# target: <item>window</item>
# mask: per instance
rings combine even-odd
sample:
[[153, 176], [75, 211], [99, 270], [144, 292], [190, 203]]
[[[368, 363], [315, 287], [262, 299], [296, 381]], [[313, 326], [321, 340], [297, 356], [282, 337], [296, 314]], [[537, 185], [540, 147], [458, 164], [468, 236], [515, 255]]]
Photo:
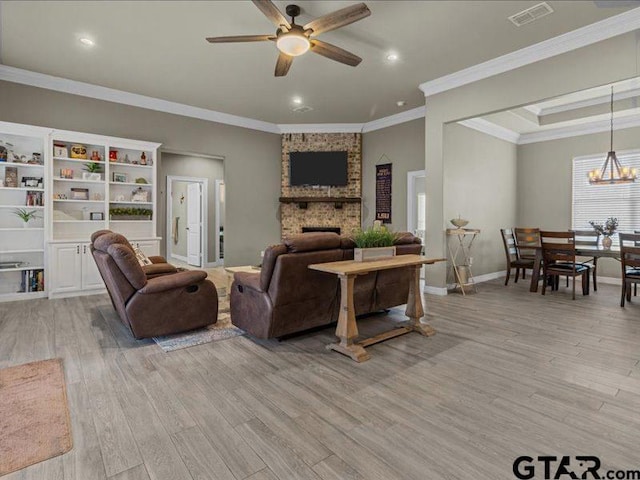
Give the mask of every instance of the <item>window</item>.
[[[590, 185], [588, 179], [588, 172], [593, 169], [602, 167], [606, 157], [606, 153], [584, 157], [573, 158], [573, 172], [572, 229], [591, 229], [589, 221], [593, 220], [598, 223], [604, 223], [608, 217], [616, 217], [619, 221], [618, 231], [629, 232], [640, 229], [640, 180], [629, 184], [607, 185]], [[640, 150], [621, 152], [617, 157], [623, 166], [636, 167], [640, 173]], [[614, 245], [618, 245], [618, 239], [615, 235], [613, 239]]]

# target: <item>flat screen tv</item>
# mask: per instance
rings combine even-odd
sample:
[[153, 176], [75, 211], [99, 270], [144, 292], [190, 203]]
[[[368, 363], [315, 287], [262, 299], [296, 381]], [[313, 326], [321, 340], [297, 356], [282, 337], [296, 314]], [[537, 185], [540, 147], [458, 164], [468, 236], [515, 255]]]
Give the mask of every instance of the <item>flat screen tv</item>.
[[334, 151], [328, 152], [309, 151], [305, 152], [290, 152], [290, 186], [344, 186], [348, 184], [348, 156], [346, 151]]

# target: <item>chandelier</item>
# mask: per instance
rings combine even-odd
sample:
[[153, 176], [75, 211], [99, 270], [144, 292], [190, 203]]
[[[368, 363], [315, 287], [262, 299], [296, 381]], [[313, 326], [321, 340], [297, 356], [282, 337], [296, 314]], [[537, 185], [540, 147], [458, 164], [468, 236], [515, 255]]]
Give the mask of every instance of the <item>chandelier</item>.
[[614, 184], [633, 183], [636, 179], [636, 168], [622, 167], [613, 148], [613, 102], [614, 98], [613, 91], [613, 87], [611, 87], [611, 92], [610, 109], [611, 113], [610, 130], [610, 150], [607, 155], [606, 159], [601, 169], [597, 169], [591, 170], [588, 174], [590, 184], [594, 185], [603, 184]]

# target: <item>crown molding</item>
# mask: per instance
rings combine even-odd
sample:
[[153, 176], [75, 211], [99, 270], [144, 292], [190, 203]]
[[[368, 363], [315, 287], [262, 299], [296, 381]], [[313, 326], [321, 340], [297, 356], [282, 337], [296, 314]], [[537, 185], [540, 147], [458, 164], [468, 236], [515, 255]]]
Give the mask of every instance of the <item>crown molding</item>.
[[279, 128], [280, 133], [284, 134], [295, 133], [361, 133], [364, 125], [363, 123], [338, 123], [334, 124], [330, 123], [322, 123], [320, 124], [280, 124], [276, 126]]
[[91, 84], [12, 67], [5, 65], [0, 65], [0, 80], [12, 82], [77, 95], [127, 105], [178, 115], [272, 133], [281, 133], [276, 124], [192, 106]]
[[577, 29], [510, 53], [433, 80], [422, 83], [419, 87], [423, 92], [425, 96], [430, 96], [512, 70], [617, 36], [640, 29], [640, 8], [636, 8], [623, 13]]
[[[564, 112], [588, 107], [598, 105], [610, 103], [611, 96], [609, 92], [607, 94], [567, 103], [560, 105], [539, 108], [540, 112], [538, 115], [542, 116]], [[640, 88], [632, 88], [632, 89], [621, 91], [614, 93], [614, 101], [617, 101], [640, 96]]]
[[341, 123], [334, 124], [330, 123], [318, 124], [279, 124], [280, 133], [366, 133], [386, 128], [425, 117], [426, 107], [422, 106], [365, 123]]
[[112, 102], [141, 108], [245, 128], [276, 134], [289, 133], [358, 133], [369, 132], [414, 120], [425, 116], [425, 107], [423, 106], [366, 123], [333, 123], [311, 124], [276, 124], [165, 100], [58, 77], [0, 64], [0, 80]]
[[[540, 131], [520, 134], [482, 118], [474, 118], [458, 122], [457, 123], [467, 127], [506, 141], [519, 145], [523, 145], [579, 136], [597, 133], [606, 132], [610, 130], [610, 119], [599, 119], [575, 125], [566, 126]], [[640, 127], [640, 112], [624, 117], [615, 118], [615, 131], [631, 128]]]
[[387, 128], [399, 124], [404, 123], [425, 117], [426, 110], [426, 106], [420, 106], [409, 110], [385, 117], [365, 123], [363, 127], [363, 133], [371, 132], [377, 130]]
[[464, 126], [514, 144], [519, 144], [520, 134], [516, 132], [481, 118], [474, 118], [458, 122], [458, 123]]
[[[609, 131], [610, 129], [610, 119], [603, 119], [576, 125], [562, 127], [541, 131], [521, 134], [518, 143], [520, 145], [547, 141]], [[637, 114], [615, 119], [615, 129], [616, 131], [640, 126], [640, 113]]]

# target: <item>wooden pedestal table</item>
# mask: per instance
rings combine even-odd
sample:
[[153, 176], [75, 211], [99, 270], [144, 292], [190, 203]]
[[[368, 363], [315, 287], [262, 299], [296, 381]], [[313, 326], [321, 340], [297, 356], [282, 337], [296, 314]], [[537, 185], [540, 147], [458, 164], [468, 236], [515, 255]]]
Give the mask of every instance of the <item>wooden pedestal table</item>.
[[[446, 259], [432, 259], [418, 255], [402, 255], [374, 261], [356, 262], [351, 260], [308, 265], [310, 269], [334, 274], [339, 277], [341, 286], [341, 302], [336, 333], [340, 343], [327, 345], [328, 349], [333, 350], [348, 356], [359, 363], [368, 360], [370, 356], [365, 347], [414, 331], [426, 336], [435, 335], [435, 330], [430, 326], [419, 322], [424, 315], [419, 282], [420, 278], [420, 272], [422, 265], [435, 263]], [[406, 309], [405, 313], [409, 318], [409, 322], [400, 327], [357, 342], [358, 332], [353, 298], [355, 277], [382, 270], [411, 267], [412, 272]]]

